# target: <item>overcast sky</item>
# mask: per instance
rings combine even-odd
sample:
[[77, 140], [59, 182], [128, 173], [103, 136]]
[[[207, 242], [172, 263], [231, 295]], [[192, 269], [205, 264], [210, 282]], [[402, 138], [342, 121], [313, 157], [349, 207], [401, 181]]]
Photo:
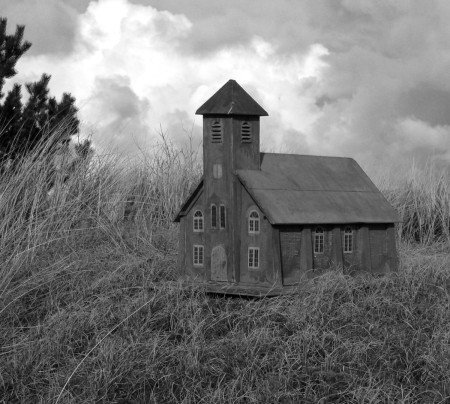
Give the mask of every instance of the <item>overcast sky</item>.
[[420, 160], [430, 156], [444, 163], [450, 161], [450, 2], [446, 0], [246, 0], [64, 0], [0, 0], [0, 14], [8, 19], [8, 28], [11, 33], [17, 24], [25, 24], [25, 38], [34, 44], [18, 65], [19, 73], [14, 80], [20, 82], [36, 81], [44, 71], [52, 75], [51, 92], [59, 97], [66, 90], [76, 97], [85, 133], [93, 133], [94, 142], [101, 147], [109, 145], [127, 153], [135, 153], [137, 145], [148, 147], [161, 127], [174, 142], [181, 143], [187, 140], [188, 132], [200, 138], [202, 120], [194, 111], [230, 78], [237, 80], [269, 113], [269, 117], [262, 117], [261, 134], [263, 147], [267, 150], [311, 154], [355, 157], [363, 165]]

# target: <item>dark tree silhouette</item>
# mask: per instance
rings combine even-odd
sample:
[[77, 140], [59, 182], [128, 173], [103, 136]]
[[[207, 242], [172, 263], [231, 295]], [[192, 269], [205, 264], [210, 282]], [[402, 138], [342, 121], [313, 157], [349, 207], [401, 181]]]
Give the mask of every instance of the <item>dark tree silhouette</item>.
[[75, 98], [69, 93], [64, 93], [60, 101], [50, 96], [48, 87], [51, 76], [44, 73], [38, 81], [24, 85], [29, 96], [25, 103], [22, 102], [21, 85], [14, 84], [11, 90], [5, 96], [2, 92], [6, 79], [13, 77], [17, 72], [15, 68], [17, 62], [20, 58], [30, 47], [31, 43], [23, 40], [24, 26], [17, 26], [15, 33], [10, 35], [6, 34], [7, 18], [0, 18], [0, 154], [13, 159], [25, 155], [40, 145], [51, 139], [50, 147], [68, 143], [70, 137], [79, 131], [79, 121], [77, 117], [78, 110], [75, 105]]

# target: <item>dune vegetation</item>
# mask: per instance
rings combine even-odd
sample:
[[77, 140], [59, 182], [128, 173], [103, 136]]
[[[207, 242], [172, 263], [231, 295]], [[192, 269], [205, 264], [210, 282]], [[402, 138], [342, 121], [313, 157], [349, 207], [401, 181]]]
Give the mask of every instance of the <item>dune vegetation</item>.
[[388, 403], [445, 403], [450, 399], [450, 267], [449, 244], [450, 196], [449, 174], [428, 168], [421, 171], [414, 170], [395, 180], [384, 179], [378, 185], [405, 220], [398, 228], [400, 271], [380, 278], [365, 273], [352, 277], [336, 268], [299, 286], [297, 293], [276, 298], [254, 299], [208, 295], [199, 287], [184, 287], [177, 282], [177, 225], [172, 222], [175, 212], [202, 172], [196, 149], [178, 149], [165, 140], [149, 156], [143, 152], [132, 159], [100, 154], [74, 164], [69, 173], [54, 168], [53, 156], [43, 148], [19, 162], [13, 170], [3, 170], [0, 185], [0, 403]]

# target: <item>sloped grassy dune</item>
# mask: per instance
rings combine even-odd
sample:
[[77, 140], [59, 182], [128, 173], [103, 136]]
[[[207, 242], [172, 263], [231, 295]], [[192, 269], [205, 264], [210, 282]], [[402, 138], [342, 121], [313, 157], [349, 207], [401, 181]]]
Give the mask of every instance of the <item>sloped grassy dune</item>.
[[177, 229], [170, 219], [201, 171], [194, 153], [178, 151], [166, 144], [151, 157], [125, 162], [112, 158], [96, 158], [91, 164], [80, 164], [66, 185], [54, 187], [51, 198], [47, 196], [48, 164], [26, 161], [17, 175], [4, 175], [1, 185], [0, 262], [0, 403], [276, 403], [315, 402], [326, 403], [446, 402], [450, 396], [450, 268], [448, 229], [448, 176], [442, 175], [421, 179], [416, 174], [393, 187], [384, 184], [386, 194], [404, 216], [405, 224], [399, 229], [401, 266], [398, 273], [379, 278], [363, 275], [351, 278], [338, 269], [303, 283], [295, 295], [266, 299], [241, 299], [206, 295], [200, 288], [182, 288], [176, 281]]

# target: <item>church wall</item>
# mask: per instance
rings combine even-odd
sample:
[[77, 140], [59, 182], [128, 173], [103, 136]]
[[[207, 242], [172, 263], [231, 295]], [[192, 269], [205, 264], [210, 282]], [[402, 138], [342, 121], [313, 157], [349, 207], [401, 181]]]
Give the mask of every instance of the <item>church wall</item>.
[[[234, 169], [250, 169], [255, 170], [260, 169], [260, 154], [259, 150], [260, 146], [260, 120], [258, 116], [244, 116], [240, 115], [234, 117], [232, 122], [233, 128], [233, 163]], [[250, 130], [250, 141], [246, 142], [242, 142], [241, 130], [243, 122], [247, 123]]]
[[323, 253], [314, 253], [314, 235], [315, 229], [320, 226], [312, 226], [311, 229], [312, 242], [313, 260], [313, 269], [326, 269], [330, 267], [332, 263], [332, 250], [333, 240], [334, 236], [332, 231], [332, 227], [328, 225], [320, 225], [324, 232], [324, 248]]
[[[246, 190], [240, 185], [241, 191], [240, 203], [241, 209], [239, 218], [240, 226], [240, 235], [239, 239], [240, 243], [240, 258], [239, 262], [240, 274], [240, 282], [248, 284], [258, 284], [271, 285], [277, 281], [277, 271], [281, 270], [279, 266], [275, 267], [274, 262], [276, 255], [273, 237], [273, 230], [272, 226], [262, 213]], [[259, 269], [250, 269], [248, 263], [248, 247], [255, 247], [259, 248]], [[260, 219], [260, 229], [259, 234], [250, 234], [248, 230], [249, 228], [249, 216], [251, 211], [256, 211]]]
[[[193, 215], [196, 210], [200, 210], [204, 213], [203, 203], [196, 202], [185, 217], [185, 223], [184, 225], [186, 234], [185, 243], [185, 273], [187, 277], [201, 281], [208, 280], [208, 272], [207, 270], [210, 266], [210, 250], [208, 247], [207, 249], [205, 231], [201, 232], [193, 232]], [[193, 264], [193, 249], [194, 245], [200, 245], [204, 246], [204, 260], [203, 265], [199, 266]]]

